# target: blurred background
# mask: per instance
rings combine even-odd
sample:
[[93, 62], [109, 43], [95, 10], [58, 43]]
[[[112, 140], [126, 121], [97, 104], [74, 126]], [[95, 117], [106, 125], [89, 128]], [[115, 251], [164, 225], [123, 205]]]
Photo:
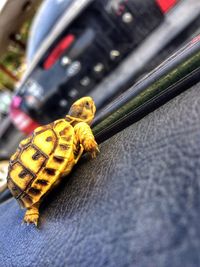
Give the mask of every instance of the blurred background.
[[64, 116], [74, 101], [84, 95], [91, 95], [95, 100], [97, 107], [97, 113], [104, 110], [105, 106], [141, 79], [190, 40], [198, 37], [200, 26], [200, 2], [195, 0], [74, 0], [1, 0], [0, 7], [0, 118], [0, 158], [5, 161], [15, 149], [18, 143], [24, 136], [29, 134], [38, 126]]

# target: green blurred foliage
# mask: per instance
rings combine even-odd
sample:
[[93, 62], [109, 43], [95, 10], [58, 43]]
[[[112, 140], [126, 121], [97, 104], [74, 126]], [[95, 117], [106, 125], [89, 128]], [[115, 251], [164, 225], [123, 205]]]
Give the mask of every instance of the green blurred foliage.
[[[25, 63], [25, 52], [17, 45], [13, 42], [11, 42], [9, 46], [6, 55], [1, 58], [0, 63], [2, 64], [10, 71], [11, 71], [19, 80], [23, 73], [21, 66]], [[0, 72], [0, 90], [7, 88], [11, 90], [13, 90], [15, 86], [15, 82], [11, 78], [1, 71]], [[30, 27], [31, 23], [31, 20], [25, 22], [20, 30], [20, 31], [17, 36], [22, 43], [26, 44], [27, 42]]]
[[[13, 42], [11, 41], [7, 51], [4, 56], [0, 58], [0, 64], [1, 64], [7, 68], [15, 76], [19, 79], [21, 78], [24, 72], [26, 67], [25, 56], [25, 51], [24, 51], [17, 45]], [[33, 18], [39, 7], [42, 2], [42, 0], [33, 0], [34, 4], [32, 7], [32, 11], [33, 11], [30, 16], [29, 19], [24, 22], [20, 30], [17, 34], [17, 39], [21, 42], [26, 45], [28, 38], [30, 28]], [[0, 71], [0, 90], [7, 88], [8, 89], [12, 90], [15, 88], [15, 84], [16, 82], [14, 81], [2, 71]]]
[[[15, 47], [12, 45], [10, 45], [6, 54], [1, 60], [0, 62], [9, 70], [15, 75], [18, 77], [17, 72], [17, 70], [20, 66], [22, 62], [24, 56], [22, 52], [21, 52], [19, 48]], [[13, 89], [14, 85], [14, 81], [2, 72], [0, 72], [0, 79], [1, 87], [6, 87], [10, 89]]]
[[[20, 80], [26, 69], [25, 52], [25, 51], [21, 49], [19, 45], [17, 45], [12, 41], [11, 41], [4, 56], [0, 56], [0, 64], [4, 67], [10, 72], [19, 80]], [[29, 34], [31, 24], [34, 17], [43, 0], [35, 0], [33, 1], [27, 1], [27, 3], [30, 2], [31, 6], [27, 5], [27, 9], [26, 11], [30, 12], [28, 16], [28, 18], [23, 24], [21, 28], [17, 33], [17, 40], [18, 40], [26, 46]], [[16, 81], [12, 79], [7, 75], [5, 74], [3, 70], [0, 69], [0, 90], [8, 89], [12, 92], [16, 86]], [[31, 7], [31, 10], [28, 9]], [[3, 30], [2, 28], [1, 31]]]

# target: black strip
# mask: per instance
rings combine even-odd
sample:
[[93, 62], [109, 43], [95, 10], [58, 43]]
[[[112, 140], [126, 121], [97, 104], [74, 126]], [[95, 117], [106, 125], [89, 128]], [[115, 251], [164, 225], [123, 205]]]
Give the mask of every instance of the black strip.
[[200, 68], [198, 68], [191, 73], [187, 76], [182, 79], [175, 84], [171, 86], [164, 91], [152, 98], [148, 101], [143, 104], [136, 109], [125, 115], [123, 117], [96, 134], [95, 138], [99, 144], [100, 143], [106, 140], [125, 128], [138, 121], [148, 114], [156, 109], [171, 99], [187, 89], [191, 88], [191, 87], [199, 81], [200, 73]]
[[125, 104], [138, 95], [145, 91], [147, 87], [148, 87], [156, 81], [158, 80], [174, 69], [179, 65], [200, 51], [200, 41], [197, 42], [193, 44], [191, 42], [184, 47], [176, 53], [170, 57], [155, 69], [137, 83], [124, 93], [119, 96], [116, 100], [106, 107], [96, 117], [92, 126], [96, 126], [96, 125]]

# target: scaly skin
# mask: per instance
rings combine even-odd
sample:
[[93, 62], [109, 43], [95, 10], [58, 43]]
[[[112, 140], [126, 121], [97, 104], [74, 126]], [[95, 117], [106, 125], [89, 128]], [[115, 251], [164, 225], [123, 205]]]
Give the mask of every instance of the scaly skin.
[[27, 210], [24, 217], [24, 222], [28, 224], [27, 225], [30, 223], [34, 223], [37, 228], [39, 217], [39, 203], [37, 203], [35, 204], [29, 208]]
[[98, 146], [96, 142], [93, 134], [90, 127], [87, 123], [83, 122], [79, 122], [81, 123], [76, 124], [74, 128], [74, 129], [76, 136], [77, 139], [83, 147], [85, 151], [89, 153], [93, 159], [94, 158], [95, 158], [97, 153], [99, 152]]

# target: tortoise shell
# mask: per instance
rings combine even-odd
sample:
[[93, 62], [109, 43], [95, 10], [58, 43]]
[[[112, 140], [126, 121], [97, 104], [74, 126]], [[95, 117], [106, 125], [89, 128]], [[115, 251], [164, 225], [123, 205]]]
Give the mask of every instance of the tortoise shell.
[[40, 201], [43, 196], [58, 182], [60, 177], [70, 172], [74, 164], [74, 149], [73, 145], [74, 141], [74, 129], [69, 122], [64, 119], [61, 119], [47, 125], [37, 128], [31, 136], [21, 141], [15, 154], [11, 157], [8, 174], [8, 186], [14, 196], [22, 207], [27, 208]]

